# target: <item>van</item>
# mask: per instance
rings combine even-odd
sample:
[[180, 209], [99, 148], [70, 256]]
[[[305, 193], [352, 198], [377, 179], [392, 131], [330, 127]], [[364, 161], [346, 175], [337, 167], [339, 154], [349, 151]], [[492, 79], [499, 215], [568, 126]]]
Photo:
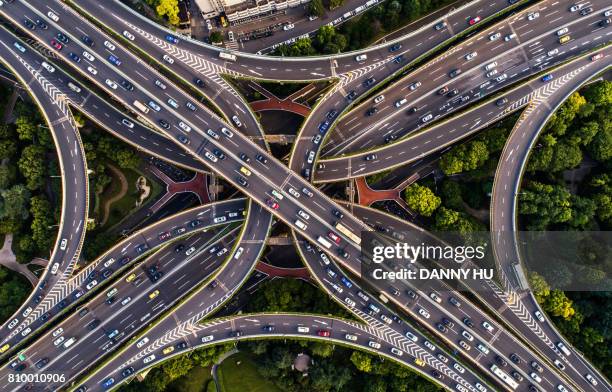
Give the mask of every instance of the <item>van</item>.
[[243, 166], [240, 168], [240, 172], [246, 176], [250, 176], [252, 174], [250, 170]]
[[76, 341], [77, 340], [76, 337], [72, 337], [63, 343], [63, 347], [66, 348], [67, 348], [74, 344]]
[[395, 104], [396, 108], [400, 108], [402, 106], [407, 103], [407, 99], [405, 98], [403, 98], [395, 102]]
[[489, 71], [496, 67], [499, 64], [496, 62], [492, 62], [490, 63], [485, 66], [485, 70], [488, 71]]
[[558, 342], [556, 345], [564, 354], [568, 356], [572, 354], [571, 353], [567, 347], [562, 342]]
[[309, 333], [309, 327], [302, 326], [298, 326], [297, 328], [297, 332], [302, 333]]
[[306, 231], [305, 230], [307, 229], [307, 225], [303, 222], [300, 220], [296, 220], [295, 223], [296, 226], [302, 230]]

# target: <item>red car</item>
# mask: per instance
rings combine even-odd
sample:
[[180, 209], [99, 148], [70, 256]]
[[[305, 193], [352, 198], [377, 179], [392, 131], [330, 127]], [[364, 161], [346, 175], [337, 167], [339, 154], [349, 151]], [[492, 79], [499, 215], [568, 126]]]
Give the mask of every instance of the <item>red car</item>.
[[330, 335], [330, 331], [324, 330], [320, 330], [317, 332], [318, 336], [325, 337], [329, 337]]
[[266, 203], [270, 208], [276, 209], [275, 210], [279, 208], [279, 204], [274, 200], [272, 199], [268, 199], [267, 198]]
[[63, 45], [59, 43], [59, 42], [54, 39], [53, 38], [50, 42], [53, 47], [59, 51], [60, 50], [63, 48]]
[[171, 234], [170, 232], [161, 232], [158, 237], [160, 241], [162, 241], [168, 238], [170, 238]]
[[595, 55], [594, 54], [591, 58], [591, 61], [595, 61], [599, 59], [603, 58], [603, 53], [599, 53]]
[[475, 17], [469, 20], [469, 25], [473, 25], [477, 23], [481, 20], [481, 17], [477, 16], [478, 17]]
[[341, 240], [341, 238], [335, 233], [330, 231], [327, 236], [337, 244], [340, 244]]

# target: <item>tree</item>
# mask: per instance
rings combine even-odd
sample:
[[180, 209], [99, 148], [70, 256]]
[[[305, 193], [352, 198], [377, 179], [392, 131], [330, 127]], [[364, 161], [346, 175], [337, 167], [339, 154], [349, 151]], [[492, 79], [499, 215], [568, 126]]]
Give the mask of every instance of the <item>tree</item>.
[[562, 141], [564, 142], [557, 143], [554, 149], [553, 157], [550, 162], [549, 167], [545, 169], [546, 171], [557, 172], [573, 168], [579, 165], [582, 160], [582, 152], [578, 145]]
[[9, 187], [15, 180], [16, 176], [16, 168], [11, 165], [0, 164], [0, 189], [5, 189]]
[[612, 127], [607, 127], [600, 130], [593, 138], [590, 144], [587, 145], [587, 150], [592, 158], [598, 161], [603, 162], [609, 160], [612, 156]]
[[342, 5], [344, 1], [345, 0], [329, 0], [329, 9], [332, 10]]
[[318, 342], [316, 342], [311, 345], [311, 350], [314, 355], [321, 357], [329, 357], [333, 354], [334, 348], [334, 346], [330, 344], [326, 343]]
[[366, 353], [356, 350], [351, 354], [350, 360], [359, 371], [368, 373], [372, 371], [372, 356]]
[[585, 123], [580, 127], [573, 131], [569, 136], [569, 141], [571, 144], [585, 146], [591, 143], [591, 142], [599, 130], [599, 124], [595, 121], [590, 121]]
[[32, 141], [34, 137], [37, 133], [37, 126], [33, 123], [29, 117], [23, 116], [19, 116], [15, 121], [16, 129], [18, 136], [20, 140], [25, 140]]
[[30, 192], [24, 185], [18, 184], [9, 189], [1, 191], [0, 195], [2, 198], [2, 208], [0, 212], [0, 217], [17, 220], [23, 220], [27, 219], [29, 215], [28, 210], [28, 204], [30, 197]]
[[34, 190], [39, 189], [44, 184], [45, 172], [45, 162], [44, 160], [45, 150], [42, 146], [36, 145], [29, 145], [23, 149], [22, 154], [18, 162], [19, 168], [22, 174], [26, 179], [26, 184], [29, 190]]
[[460, 145], [443, 155], [440, 161], [440, 168], [448, 175], [457, 174], [466, 171], [473, 170], [479, 167], [487, 161], [489, 154], [486, 143], [482, 141], [475, 141]]
[[527, 227], [531, 230], [544, 230], [551, 224], [568, 222], [572, 216], [571, 194], [562, 186], [556, 185], [550, 185], [533, 181], [523, 188], [519, 198], [519, 213], [527, 217]]
[[178, 0], [159, 0], [159, 3], [156, 8], [156, 11], [159, 16], [163, 17], [165, 16], [168, 20], [170, 24], [175, 25], [179, 25], [179, 19], [178, 15], [179, 11], [178, 4]]
[[17, 146], [14, 140], [0, 140], [0, 160], [13, 158], [17, 151]]
[[572, 307], [573, 303], [565, 294], [563, 291], [557, 290], [553, 290], [548, 297], [547, 297], [543, 307], [546, 311], [554, 316], [561, 317], [565, 319], [569, 319], [575, 314], [575, 309]]
[[312, 0], [309, 4], [309, 11], [310, 15], [316, 16], [318, 17], [322, 16], [326, 12], [325, 11], [322, 0]]
[[141, 159], [139, 155], [134, 150], [130, 149], [122, 149], [117, 152], [115, 156], [115, 160], [119, 166], [124, 169], [135, 169], [139, 167], [141, 163]]
[[545, 130], [559, 136], [565, 134], [567, 129], [581, 109], [586, 103], [586, 99], [577, 92], [571, 95], [567, 100], [551, 117], [546, 126]]
[[432, 215], [435, 210], [441, 205], [441, 199], [437, 196], [427, 187], [415, 183], [409, 186], [405, 191], [405, 198], [406, 202], [410, 208], [419, 214], [428, 217]]
[[213, 31], [210, 35], [209, 37], [211, 42], [217, 44], [221, 44], [223, 41], [223, 37], [220, 31]]
[[532, 291], [534, 296], [539, 304], [543, 304], [546, 299], [550, 294], [550, 287], [542, 276], [536, 272], [529, 273], [529, 285]]
[[602, 80], [592, 85], [586, 90], [584, 94], [589, 103], [591, 103], [597, 106], [606, 106], [612, 104], [612, 82], [606, 80]]
[[32, 222], [31, 226], [32, 234], [32, 238], [40, 252], [45, 252], [50, 249], [55, 236], [50, 228], [54, 223], [51, 207], [50, 203], [42, 196], [39, 195], [32, 198], [31, 201], [30, 213], [32, 214]]

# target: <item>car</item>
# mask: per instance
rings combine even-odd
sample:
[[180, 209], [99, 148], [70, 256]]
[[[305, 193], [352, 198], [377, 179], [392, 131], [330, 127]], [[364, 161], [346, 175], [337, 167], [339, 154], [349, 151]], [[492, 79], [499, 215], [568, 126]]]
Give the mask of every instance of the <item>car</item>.
[[398, 43], [397, 43], [395, 44], [394, 44], [388, 48], [389, 52], [393, 53], [401, 49], [402, 47], [402, 45]]
[[496, 105], [499, 106], [504, 106], [506, 103], [507, 105], [508, 99], [504, 97], [505, 98], [501, 98], [496, 101]]
[[[59, 21], [59, 17], [54, 13], [51, 11], [50, 10], [47, 14], [47, 16], [51, 19], [56, 22]], [[11, 3], [13, 1], [6, 0], [7, 3]]]
[[372, 77], [371, 77], [367, 79], [363, 82], [364, 87], [369, 87], [375, 83], [376, 81], [376, 79]]
[[445, 87], [440, 88], [437, 92], [438, 95], [442, 95], [446, 94], [449, 90], [448, 86], [443, 86]]
[[[478, 390], [478, 391], [483, 392], [487, 392], [487, 389], [481, 384], [477, 382], [476, 381], [475, 386]], [[511, 0], [509, 1], [513, 1], [515, 0]]]
[[69, 52], [69, 57], [75, 62], [80, 63], [81, 60], [79, 56], [76, 54], [72, 52]]
[[106, 85], [112, 89], [117, 89], [117, 84], [113, 81], [109, 79], [106, 79], [105, 82]]
[[279, 204], [273, 199], [272, 200], [271, 198], [266, 200], [266, 203], [268, 206], [269, 207], [276, 210], [279, 208]]
[[541, 78], [542, 82], [547, 82], [553, 79], [554, 78], [553, 74], [548, 74]]
[[20, 363], [13, 369], [17, 372], [20, 372], [27, 368], [27, 364], [25, 363]]
[[312, 138], [312, 142], [316, 145], [318, 145], [322, 139], [322, 136], [319, 134], [316, 135]]
[[419, 314], [425, 318], [428, 319], [430, 318], [430, 314], [424, 309], [423, 308], [419, 308], [418, 311]]
[[540, 311], [535, 311], [534, 314], [539, 321], [541, 322], [545, 322], [545, 319]]
[[465, 58], [467, 61], [471, 60], [477, 56], [477, 52], [475, 50], [474, 52], [468, 53], [465, 57]]
[[104, 46], [109, 49], [109, 50], [114, 51], [116, 47], [115, 46], [114, 44], [106, 40], [104, 42]]
[[562, 44], [564, 44], [570, 41], [571, 40], [571, 36], [567, 35], [564, 36], [563, 36], [559, 39], [559, 43]]
[[459, 344], [464, 350], [469, 351], [471, 348], [465, 341], [461, 340], [459, 340]]
[[522, 362], [520, 358], [516, 353], [512, 353], [509, 357], [514, 363], [519, 364]]
[[196, 111], [197, 109], [195, 105], [191, 102], [190, 101], [186, 101], [185, 106], [192, 111]]
[[121, 79], [120, 83], [123, 88], [127, 91], [132, 91], [134, 90], [134, 86], [128, 81], [124, 79]]
[[375, 97], [373, 101], [376, 105], [377, 104], [381, 102], [384, 101], [385, 98], [384, 95], [380, 95], [376, 97]]
[[143, 359], [143, 363], [146, 364], [152, 362], [154, 359], [155, 361], [156, 356], [153, 354], [152, 354], [148, 356]]
[[377, 155], [375, 154], [368, 154], [367, 156], [366, 154], [365, 160], [368, 161], [372, 161], [377, 159]]
[[495, 79], [497, 82], [501, 82], [505, 80], [506, 78], [507, 80], [507, 74], [505, 73], [499, 76]]
[[97, 285], [98, 282], [95, 279], [93, 280], [86, 285], [86, 289], [89, 290], [90, 290]]
[[583, 4], [573, 4], [569, 9], [570, 12], [575, 12], [579, 10], [583, 7]]
[[536, 19], [539, 18], [540, 15], [539, 12], [532, 12], [527, 15], [527, 20], [531, 21]]
[[464, 330], [461, 333], [462, 336], [469, 341], [473, 341], [474, 339], [474, 338], [468, 331]]
[[489, 35], [489, 39], [490, 41], [494, 41], [498, 40], [501, 36], [501, 33], [497, 32], [496, 33]]
[[463, 374], [465, 371], [465, 369], [458, 363], [454, 363], [453, 368], [459, 372], [459, 373]]
[[340, 244], [341, 240], [341, 238], [335, 233], [331, 231], [327, 233], [328, 238], [329, 238], [337, 244]]
[[35, 30], [36, 26], [32, 21], [28, 19], [24, 19], [23, 22], [23, 24], [27, 27], [32, 30]]
[[597, 386], [598, 384], [597, 380], [590, 374], [586, 374], [585, 377], [593, 386]]
[[98, 72], [97, 69], [93, 68], [92, 66], [88, 66], [87, 69], [87, 71], [91, 73], [93, 75], [97, 75]]
[[561, 370], [565, 370], [565, 366], [562, 362], [557, 359], [555, 359], [554, 364], [557, 368]]
[[474, 325], [470, 318], [466, 317], [465, 316], [462, 320], [464, 324], [471, 328], [474, 328]]
[[504, 38], [504, 39], [506, 42], [510, 41], [515, 38], [516, 38], [516, 34], [514, 33], [513, 33], [506, 35]]
[[295, 25], [292, 23], [288, 23], [283, 26], [283, 30], [286, 31], [294, 29]]
[[204, 81], [198, 78], [195, 78], [194, 81], [195, 84], [200, 87], [205, 87], [205, 85]]
[[447, 26], [446, 22], [443, 21], [438, 23], [434, 26], [435, 30], [439, 31], [446, 27]]
[[509, 364], [501, 357], [496, 355], [495, 360], [499, 366], [505, 367]]
[[436, 355], [436, 358], [442, 362], [444, 363], [448, 363], [448, 358], [442, 354], [440, 353]]
[[50, 42], [51, 46], [55, 48], [56, 50], [61, 51], [61, 50], [63, 47], [63, 45], [56, 40], [55, 39], [51, 39]]
[[487, 321], [483, 321], [481, 324], [483, 328], [484, 328], [491, 333], [493, 333], [494, 329], [492, 325], [488, 322]]
[[315, 155], [315, 151], [309, 151], [307, 155], [307, 162], [308, 164], [312, 164], [314, 161]]
[[476, 16], [476, 17], [470, 19], [468, 22], [470, 26], [474, 25], [481, 21], [481, 17], [480, 16]]
[[36, 19], [35, 22], [36, 26], [44, 30], [48, 29], [48, 25], [43, 21], [40, 19]]
[[173, 352], [175, 348], [173, 347], [175, 346], [171, 346], [164, 348], [162, 351], [163, 354], [166, 355], [167, 355]]
[[156, 290], [152, 292], [149, 295], [149, 299], [153, 299], [157, 297], [159, 294], [159, 290]]
[[347, 95], [346, 98], [346, 99], [350, 101], [351, 100], [352, 100], [356, 97], [357, 93], [355, 90], [350, 91]]
[[446, 318], [442, 318], [442, 323], [446, 326], [450, 328], [452, 328], [454, 327], [454, 323], [450, 320]]
[[260, 154], [256, 154], [256, 160], [263, 164], [266, 164], [268, 161], [266, 157], [264, 155]]
[[49, 361], [49, 358], [47, 357], [45, 357], [36, 362], [35, 366], [39, 369], [43, 368]]
[[107, 389], [114, 384], [115, 380], [112, 377], [107, 379], [102, 383], [102, 387], [106, 389]]
[[222, 160], [225, 159], [225, 154], [220, 150], [216, 148], [213, 149], [213, 154], [218, 158]]
[[160, 119], [159, 118], [158, 123], [162, 128], [168, 129], [170, 128], [170, 124], [165, 120], [164, 119]]
[[369, 341], [368, 344], [368, 346], [375, 349], [379, 349], [381, 348], [381, 344], [378, 342], [373, 341]]
[[559, 49], [555, 48], [556, 49], [553, 49], [547, 52], [548, 57], [549, 56], [552, 56], [559, 53]]
[[447, 93], [447, 97], [452, 97], [456, 96], [459, 92], [458, 89], [454, 89], [452, 90]]
[[69, 43], [69, 38], [60, 32], [59, 31], [56, 35], [57, 39], [63, 43], [65, 44]]
[[317, 333], [318, 336], [323, 337], [327, 337], [331, 336], [331, 335], [330, 331], [326, 330], [318, 330]]
[[568, 33], [569, 29], [566, 27], [560, 29], [556, 31], [557, 36], [562, 36], [567, 33]]
[[242, 125], [241, 121], [239, 119], [236, 115], [233, 115], [231, 118], [233, 122], [237, 127], [241, 127]]
[[190, 144], [190, 139], [185, 136], [181, 134], [179, 134], [178, 136], [177, 134], [177, 138], [182, 144], [186, 145]]
[[418, 82], [413, 82], [409, 87], [410, 90], [413, 91], [420, 87], [422, 84], [421, 82], [417, 81]]
[[125, 377], [132, 375], [135, 371], [133, 367], [128, 367], [122, 371], [122, 376]]
[[169, 64], [173, 64], [174, 63], [174, 59], [168, 55], [166, 54], [165, 53], [162, 57], [163, 60]]
[[135, 39], [135, 36], [129, 32], [127, 31], [123, 31], [122, 34], [123, 36], [132, 41]]
[[355, 61], [359, 62], [363, 62], [363, 61], [367, 60], [367, 55], [365, 54], [360, 54], [362, 55], [358, 55], [355, 57]]
[[461, 70], [459, 69], [453, 69], [453, 70], [449, 72], [449, 77], [453, 78], [457, 76], [461, 73]]
[[65, 337], [64, 336], [60, 336], [59, 338], [53, 341], [53, 343], [55, 346], [59, 346], [65, 339]]
[[405, 334], [405, 336], [409, 339], [414, 342], [416, 342], [418, 341], [418, 337], [414, 335], [414, 334], [409, 331], [408, 330]]
[[561, 392], [568, 392], [567, 388], [561, 384], [560, 383], [557, 387], [557, 390]]
[[512, 371], [511, 373], [512, 377], [516, 379], [517, 381], [522, 382], [524, 378], [523, 377], [521, 374], [516, 371]]
[[178, 38], [170, 34], [168, 34], [165, 36], [165, 40], [170, 43], [174, 44], [178, 44], [179, 40]]
[[331, 125], [330, 121], [323, 121], [319, 126], [319, 132], [322, 133], [326, 132], [329, 127], [330, 123]]
[[248, 187], [249, 185], [249, 184], [245, 178], [241, 176], [239, 176], [238, 178], [237, 176], [237, 181], [240, 185], [244, 187]]

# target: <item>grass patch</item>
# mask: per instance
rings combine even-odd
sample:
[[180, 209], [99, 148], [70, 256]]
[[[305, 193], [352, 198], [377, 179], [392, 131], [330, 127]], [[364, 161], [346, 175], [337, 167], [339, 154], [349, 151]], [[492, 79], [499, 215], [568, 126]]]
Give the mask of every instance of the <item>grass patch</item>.
[[206, 392], [208, 384], [212, 383], [214, 389], [214, 382], [211, 373], [211, 366], [203, 367], [199, 366], [195, 366], [184, 376], [172, 382], [167, 389], [168, 391], [193, 392]]
[[[242, 392], [246, 391], [253, 392], [282, 392], [273, 383], [263, 378], [258, 372], [252, 357], [245, 353], [239, 352], [224, 360], [218, 368], [218, 378], [223, 392]], [[238, 366], [237, 362], [241, 363]]]

